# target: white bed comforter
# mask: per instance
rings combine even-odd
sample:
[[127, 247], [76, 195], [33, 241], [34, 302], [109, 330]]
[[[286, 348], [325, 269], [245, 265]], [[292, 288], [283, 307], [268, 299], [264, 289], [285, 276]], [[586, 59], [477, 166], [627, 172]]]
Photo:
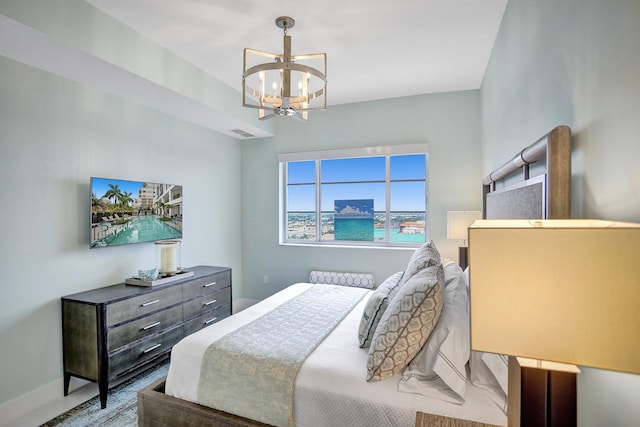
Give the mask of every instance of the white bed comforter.
[[[495, 424], [506, 425], [506, 415], [479, 389], [468, 383], [465, 404], [459, 405], [396, 390], [400, 375], [377, 382], [365, 382], [368, 349], [359, 349], [357, 333], [360, 317], [369, 296], [365, 296], [336, 328], [313, 352], [304, 363], [296, 379], [294, 398], [294, 419], [297, 427], [347, 426], [414, 426], [417, 411]], [[197, 403], [201, 363], [205, 351], [213, 341], [258, 317], [313, 285], [299, 282], [257, 304], [185, 338], [173, 347], [165, 394]]]

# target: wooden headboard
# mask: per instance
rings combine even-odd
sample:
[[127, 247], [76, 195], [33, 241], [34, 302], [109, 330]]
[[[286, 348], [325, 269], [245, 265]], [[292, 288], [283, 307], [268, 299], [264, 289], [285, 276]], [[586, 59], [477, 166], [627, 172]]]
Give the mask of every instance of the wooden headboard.
[[[538, 140], [524, 149], [510, 160], [492, 172], [483, 179], [483, 218], [490, 219], [562, 219], [571, 217], [571, 129], [566, 126], [558, 126]], [[522, 170], [523, 180], [500, 189], [496, 189], [496, 182], [512, 177], [518, 169]], [[546, 161], [545, 173], [532, 178], [529, 177], [529, 165], [543, 159]]]

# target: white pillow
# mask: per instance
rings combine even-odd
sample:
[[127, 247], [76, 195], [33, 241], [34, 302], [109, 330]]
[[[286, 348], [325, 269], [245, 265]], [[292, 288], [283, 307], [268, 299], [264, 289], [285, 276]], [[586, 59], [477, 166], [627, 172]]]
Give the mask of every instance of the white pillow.
[[465, 279], [468, 287], [470, 284], [470, 271], [469, 267], [465, 267], [467, 268], [464, 270]]
[[[471, 383], [478, 387], [507, 415], [508, 377], [508, 357], [504, 355], [483, 352], [471, 351], [469, 363]], [[470, 283], [470, 269], [468, 266], [464, 271], [468, 286]]]
[[404, 371], [398, 386], [399, 391], [421, 394], [425, 396], [460, 404], [464, 403], [467, 379], [466, 366], [470, 356], [470, 343], [468, 297], [467, 283], [463, 272], [457, 264], [451, 262], [444, 265], [445, 290], [443, 310], [437, 324], [424, 346]]
[[492, 401], [507, 414], [508, 376], [508, 357], [504, 355], [473, 351], [472, 350], [470, 360], [470, 379], [473, 384], [483, 390], [488, 397]]

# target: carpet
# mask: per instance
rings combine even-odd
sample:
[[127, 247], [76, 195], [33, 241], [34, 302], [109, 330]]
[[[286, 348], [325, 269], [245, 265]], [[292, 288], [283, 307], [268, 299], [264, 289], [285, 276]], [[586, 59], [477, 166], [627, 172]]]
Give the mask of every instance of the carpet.
[[99, 395], [47, 422], [41, 427], [53, 427], [57, 426], [66, 427], [104, 426], [115, 427], [137, 427], [137, 391], [157, 380], [167, 375], [169, 363], [165, 363], [138, 374], [109, 390], [106, 409], [101, 409]]

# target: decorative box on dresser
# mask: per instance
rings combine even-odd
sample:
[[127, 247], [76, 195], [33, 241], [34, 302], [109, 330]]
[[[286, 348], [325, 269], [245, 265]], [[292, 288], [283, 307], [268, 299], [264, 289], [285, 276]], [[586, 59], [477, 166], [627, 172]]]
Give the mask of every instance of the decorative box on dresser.
[[109, 384], [114, 381], [140, 368], [151, 366], [167, 358], [172, 346], [184, 337], [224, 318], [232, 313], [231, 269], [226, 267], [199, 266], [186, 269], [195, 273], [190, 277], [151, 287], [118, 284], [62, 297], [63, 358], [64, 370], [64, 396], [68, 394], [70, 378], [74, 376], [98, 383], [102, 409], [106, 407]]

